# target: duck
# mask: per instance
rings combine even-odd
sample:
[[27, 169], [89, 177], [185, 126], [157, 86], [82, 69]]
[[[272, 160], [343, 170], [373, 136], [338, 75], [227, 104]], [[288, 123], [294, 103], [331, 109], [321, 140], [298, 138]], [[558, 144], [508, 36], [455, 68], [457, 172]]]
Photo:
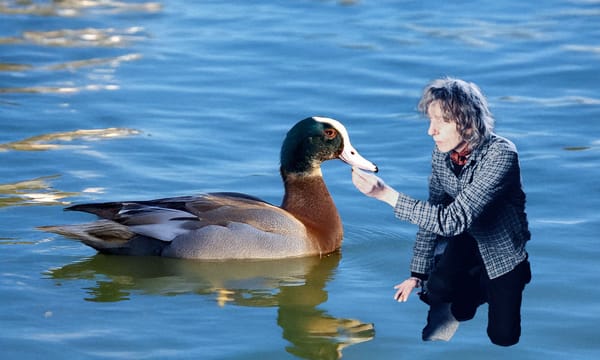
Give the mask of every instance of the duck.
[[210, 260], [247, 259], [276, 259], [330, 254], [340, 249], [343, 237], [343, 226], [339, 213], [324, 181], [321, 166], [324, 161], [338, 159], [349, 165], [366, 171], [377, 172], [379, 167], [358, 153], [351, 143], [347, 129], [340, 121], [328, 117], [312, 116], [299, 121], [287, 133], [280, 150], [280, 173], [284, 187], [284, 195], [280, 207], [251, 195], [233, 192], [217, 192], [150, 200], [77, 204], [64, 208], [68, 211], [86, 212], [98, 216], [95, 221], [81, 224], [42, 226], [37, 229], [80, 241], [104, 254], [139, 256], [158, 256], [175, 258]]

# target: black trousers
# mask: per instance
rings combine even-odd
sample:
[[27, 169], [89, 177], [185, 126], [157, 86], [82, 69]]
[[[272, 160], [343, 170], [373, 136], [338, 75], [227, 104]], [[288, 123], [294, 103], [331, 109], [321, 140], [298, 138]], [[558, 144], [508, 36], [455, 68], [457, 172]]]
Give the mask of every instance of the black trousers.
[[429, 277], [426, 290], [422, 297], [425, 302], [450, 303], [452, 315], [459, 321], [465, 321], [473, 318], [479, 305], [488, 302], [488, 325], [487, 330], [488, 336], [493, 343], [502, 346], [509, 346], [518, 343], [521, 333], [521, 318], [520, 314], [522, 299], [522, 293], [526, 285], [531, 279], [530, 263], [527, 259], [506, 274], [494, 279], [489, 278], [485, 269], [475, 240], [466, 234], [449, 239], [447, 246]]

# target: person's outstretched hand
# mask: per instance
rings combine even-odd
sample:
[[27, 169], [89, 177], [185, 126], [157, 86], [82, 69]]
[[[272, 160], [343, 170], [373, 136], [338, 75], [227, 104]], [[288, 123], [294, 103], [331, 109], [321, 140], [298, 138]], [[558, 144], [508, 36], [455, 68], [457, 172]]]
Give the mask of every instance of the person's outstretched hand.
[[353, 166], [352, 171], [352, 180], [357, 189], [366, 195], [388, 203], [390, 206], [395, 207], [399, 193], [386, 184], [382, 179], [375, 175], [361, 170]]

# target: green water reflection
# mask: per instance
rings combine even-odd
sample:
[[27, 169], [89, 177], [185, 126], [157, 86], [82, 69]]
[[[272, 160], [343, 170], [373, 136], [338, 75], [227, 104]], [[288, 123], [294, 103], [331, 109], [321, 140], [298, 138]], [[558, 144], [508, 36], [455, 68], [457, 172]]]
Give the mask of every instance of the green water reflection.
[[278, 309], [276, 322], [282, 329], [282, 337], [289, 342], [286, 351], [302, 358], [339, 359], [345, 347], [374, 339], [374, 325], [356, 319], [336, 318], [318, 307], [328, 299], [326, 285], [332, 278], [341, 258], [341, 254], [337, 253], [321, 259], [315, 257], [282, 260], [206, 262], [155, 257], [123, 257], [98, 254], [86, 260], [48, 271], [48, 276], [59, 282], [77, 279], [86, 279], [93, 284], [84, 288], [86, 301], [108, 302], [125, 301], [137, 294], [155, 294], [167, 296], [182, 294], [196, 294], [214, 298], [217, 306], [274, 307]]

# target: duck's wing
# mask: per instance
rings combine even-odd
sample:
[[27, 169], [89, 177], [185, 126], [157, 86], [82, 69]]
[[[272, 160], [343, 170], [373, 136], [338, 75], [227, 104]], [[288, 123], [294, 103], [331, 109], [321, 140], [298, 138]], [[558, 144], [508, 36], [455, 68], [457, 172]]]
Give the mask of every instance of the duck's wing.
[[245, 201], [249, 203], [268, 204], [268, 203], [256, 197], [241, 193], [229, 192], [219, 192], [193, 196], [185, 196], [164, 198], [152, 200], [115, 202], [95, 203], [87, 203], [74, 205], [64, 208], [68, 211], [76, 211], [87, 212], [96, 215], [101, 218], [110, 220], [117, 221], [124, 207], [135, 205], [142, 205], [152, 207], [186, 211], [190, 210], [194, 211], [194, 207], [188, 207], [189, 204], [204, 204], [205, 208], [208, 209], [221, 206], [224, 202], [222, 200], [228, 199], [234, 202], [238, 200], [242, 203]]
[[290, 222], [294, 224], [299, 221], [286, 211], [261, 200], [241, 194], [231, 193], [214, 193], [199, 197], [195, 197], [193, 200], [186, 202], [186, 210], [191, 213], [197, 216], [204, 225], [220, 225], [225, 226], [234, 222], [248, 224], [260, 230], [270, 232], [278, 232], [283, 231], [291, 225]]
[[160, 240], [169, 242], [178, 236], [212, 225], [227, 227], [233, 223], [239, 223], [249, 225], [258, 231], [287, 234], [291, 231], [295, 231], [302, 226], [300, 222], [285, 211], [262, 200], [245, 194], [233, 193], [211, 193], [203, 195], [167, 198], [145, 201], [115, 202], [91, 204], [81, 204], [68, 207], [67, 210], [80, 211], [91, 213], [105, 219], [111, 220], [128, 227], [133, 233]]
[[[68, 211], [78, 211], [90, 213], [96, 215], [101, 218], [116, 221], [121, 217], [121, 213], [125, 207], [131, 207], [135, 205], [141, 205], [151, 207], [187, 211], [186, 204], [192, 202], [199, 198], [201, 198], [205, 195], [200, 195], [198, 196], [187, 196], [163, 198], [154, 200], [134, 201], [109, 202], [101, 203], [87, 203], [74, 205], [64, 208]], [[244, 194], [230, 193], [221, 193], [229, 196], [252, 199], [259, 201], [263, 201], [257, 198], [254, 198]]]
[[185, 211], [159, 206], [137, 203], [125, 203], [120, 210], [112, 220], [126, 226], [133, 233], [147, 237], [167, 242], [171, 242], [175, 238], [186, 233], [201, 228], [202, 224], [197, 216]]

